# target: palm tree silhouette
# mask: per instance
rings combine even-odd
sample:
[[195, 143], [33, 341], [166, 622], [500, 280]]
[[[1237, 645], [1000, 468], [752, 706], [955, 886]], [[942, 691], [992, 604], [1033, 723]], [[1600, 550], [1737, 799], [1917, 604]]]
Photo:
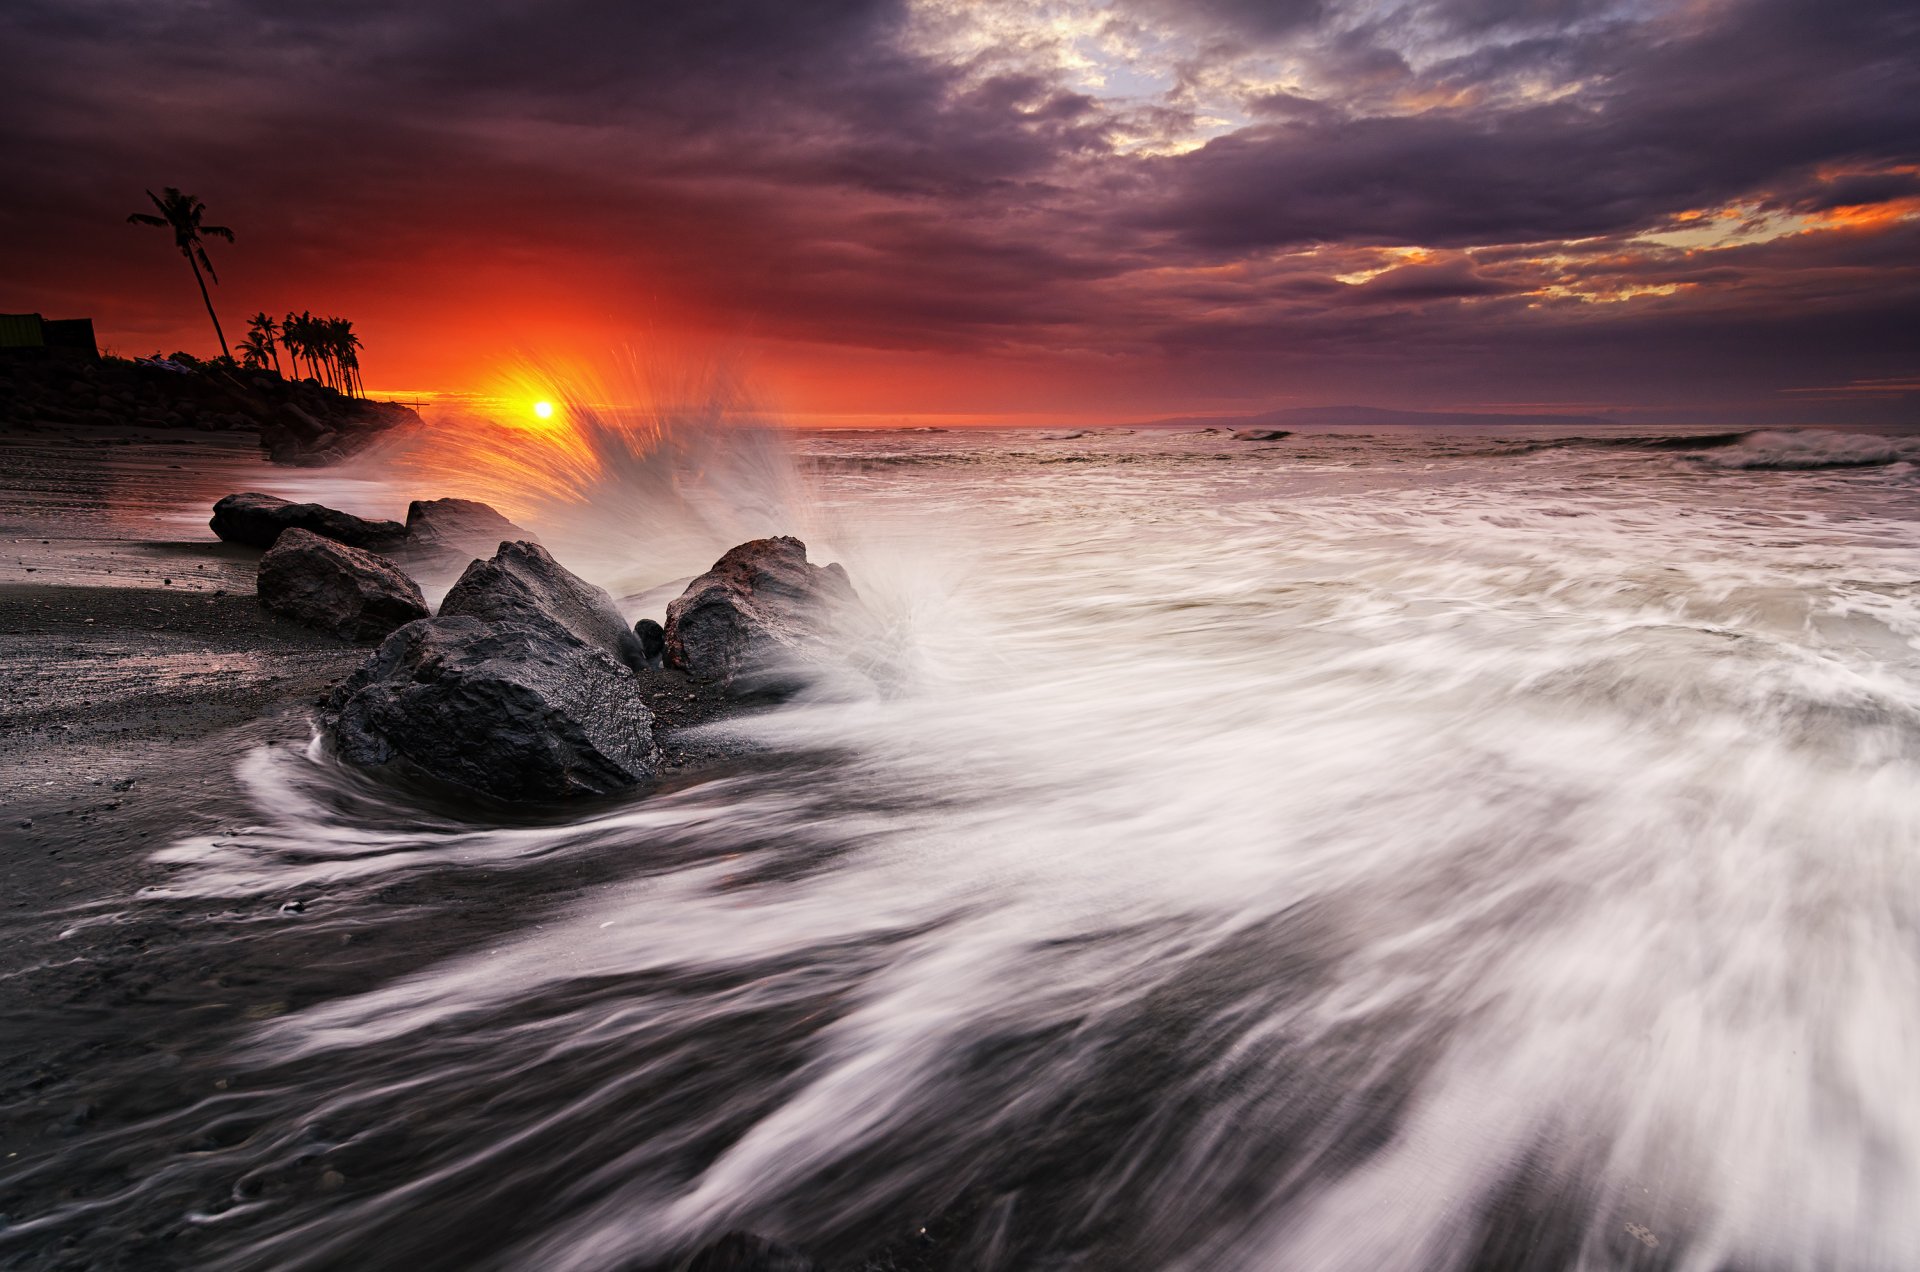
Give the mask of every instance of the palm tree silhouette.
[[271, 350], [265, 338], [259, 330], [251, 328], [239, 344], [244, 367], [249, 370], [266, 368]]
[[184, 194], [175, 187], [165, 187], [161, 197], [148, 190], [147, 195], [160, 212], [158, 216], [142, 213], [129, 214], [128, 222], [172, 229], [176, 246], [189, 261], [225, 357], [231, 360], [231, 354], [209, 296], [202, 270], [217, 283], [218, 279], [202, 243], [203, 237], [217, 237], [232, 243], [234, 235], [230, 227], [202, 225], [205, 206], [197, 197]]
[[300, 362], [304, 352], [303, 332], [298, 315], [289, 310], [281, 323], [281, 342], [287, 351], [295, 380], [302, 378]]
[[330, 352], [338, 367], [342, 390], [349, 396], [356, 396], [359, 386], [358, 370], [359, 366], [358, 352], [363, 346], [358, 336], [353, 332], [351, 320], [336, 317], [325, 320]]
[[257, 343], [259, 352], [262, 356], [261, 366], [264, 368], [266, 358], [270, 358], [276, 374], [283, 374], [278, 354], [277, 340], [281, 333], [280, 325], [269, 315], [263, 311], [255, 314], [249, 321], [249, 339], [243, 343], [243, 349], [250, 343]]
[[322, 379], [321, 359], [323, 354], [320, 323], [308, 310], [298, 314], [288, 313], [282, 324], [282, 339], [296, 359], [296, 370], [299, 359], [304, 358], [308, 368], [308, 377], [317, 381]]

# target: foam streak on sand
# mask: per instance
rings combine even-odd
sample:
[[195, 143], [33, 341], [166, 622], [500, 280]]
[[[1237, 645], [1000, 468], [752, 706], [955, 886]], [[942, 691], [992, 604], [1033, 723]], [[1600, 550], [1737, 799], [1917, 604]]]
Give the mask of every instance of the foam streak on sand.
[[[394, 879], [600, 866], [605, 878], [508, 937], [257, 1026], [238, 1047], [249, 1136], [141, 1176], [107, 1211], [208, 1176], [297, 1173], [316, 1153], [352, 1179], [347, 1200], [270, 1192], [205, 1240], [216, 1266], [302, 1268], [432, 1255], [477, 1266], [587, 1270], [664, 1263], [725, 1227], [752, 1226], [848, 1260], [930, 1222], [930, 1267], [1227, 1269], [1904, 1268], [1920, 1265], [1920, 1005], [1920, 520], [1911, 465], [1794, 473], [1713, 467], [1659, 446], [1521, 448], [1506, 436], [1302, 434], [1262, 449], [1146, 432], [1033, 444], [1018, 435], [838, 436], [798, 444], [855, 586], [882, 617], [893, 691], [847, 701], [806, 700], [727, 726], [760, 748], [748, 769], [566, 822], [491, 829], [423, 815], [310, 757], [261, 753], [245, 763], [262, 819], [246, 837], [199, 837], [167, 848], [175, 897], [302, 892], [341, 928], [391, 924], [373, 899]], [[216, 1109], [162, 1116], [139, 1133], [184, 1135]]]

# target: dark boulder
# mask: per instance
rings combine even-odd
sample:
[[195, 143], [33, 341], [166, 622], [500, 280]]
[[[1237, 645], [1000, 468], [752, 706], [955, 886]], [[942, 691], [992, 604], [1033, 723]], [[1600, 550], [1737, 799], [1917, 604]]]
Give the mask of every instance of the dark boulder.
[[251, 492], [228, 495], [215, 504], [210, 526], [221, 540], [262, 548], [270, 547], [285, 529], [298, 528], [349, 546], [374, 551], [388, 550], [402, 543], [407, 529], [398, 522], [368, 520], [315, 503], [296, 503], [266, 494]]
[[732, 1231], [701, 1248], [682, 1266], [682, 1272], [825, 1272], [825, 1266], [796, 1248], [743, 1231]]
[[409, 549], [423, 553], [464, 559], [485, 558], [495, 553], [503, 543], [514, 541], [537, 541], [534, 536], [483, 502], [456, 498], [433, 499], [410, 502], [407, 513], [406, 530]]
[[1234, 431], [1231, 435], [1234, 440], [1245, 441], [1274, 441], [1283, 439], [1291, 435], [1290, 431], [1273, 429], [1242, 429]]
[[340, 758], [361, 767], [417, 774], [506, 801], [544, 800], [624, 791], [653, 777], [658, 757], [649, 713], [633, 675], [599, 649], [547, 624], [491, 623], [465, 616], [424, 619], [396, 630], [331, 697], [324, 723]]
[[260, 561], [256, 593], [264, 606], [271, 611], [350, 640], [378, 639], [409, 622], [429, 616], [430, 611], [418, 586], [387, 559], [295, 527], [284, 530]]
[[491, 622], [523, 623], [555, 628], [601, 649], [628, 666], [639, 670], [647, 664], [640, 640], [615, 607], [608, 593], [565, 570], [540, 544], [520, 541], [502, 543], [490, 559], [472, 561], [446, 595], [439, 611], [442, 617], [467, 616]]
[[658, 670], [664, 666], [665, 635], [663, 626], [653, 619], [641, 619], [634, 624], [634, 631], [639, 640], [647, 668]]
[[843, 621], [859, 611], [859, 601], [843, 569], [837, 563], [820, 568], [807, 562], [805, 544], [794, 537], [785, 536], [748, 542], [732, 549], [668, 606], [665, 630], [665, 663], [701, 681], [718, 682], [734, 691], [786, 688], [830, 651]]

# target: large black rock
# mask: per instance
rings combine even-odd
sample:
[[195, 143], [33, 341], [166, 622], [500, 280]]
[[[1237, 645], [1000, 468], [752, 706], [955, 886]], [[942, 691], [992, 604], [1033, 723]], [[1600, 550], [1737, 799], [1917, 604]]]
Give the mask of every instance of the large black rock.
[[464, 615], [492, 622], [514, 622], [553, 627], [601, 649], [628, 666], [640, 670], [647, 662], [640, 640], [615, 608], [609, 593], [568, 572], [539, 544], [521, 541], [500, 544], [491, 559], [473, 561], [444, 597], [439, 613], [444, 617]]
[[717, 682], [731, 690], [783, 689], [807, 678], [810, 667], [831, 654], [833, 642], [847, 618], [859, 611], [859, 601], [843, 569], [835, 563], [821, 568], [807, 562], [805, 544], [794, 537], [785, 536], [752, 541], [733, 548], [668, 606], [665, 627], [665, 662], [700, 681]]
[[378, 639], [409, 622], [429, 616], [430, 612], [418, 585], [385, 558], [294, 527], [283, 531], [260, 561], [256, 593], [263, 605], [271, 611], [350, 640]]
[[295, 527], [350, 546], [375, 551], [388, 550], [403, 543], [407, 529], [398, 522], [368, 520], [315, 503], [295, 503], [263, 493], [250, 492], [228, 495], [215, 503], [210, 527], [221, 540], [262, 548], [271, 547], [283, 531]]
[[825, 1266], [798, 1249], [743, 1231], [732, 1231], [697, 1251], [683, 1266], [683, 1272], [825, 1272]]
[[440, 617], [417, 621], [395, 631], [332, 696], [323, 721], [340, 757], [369, 770], [391, 766], [503, 800], [547, 800], [626, 790], [653, 777], [658, 758], [650, 716], [633, 674], [602, 651], [551, 625], [489, 624], [475, 617]]
[[537, 541], [536, 537], [483, 502], [456, 498], [444, 498], [433, 500], [416, 500], [409, 504], [406, 522], [408, 550], [434, 555], [469, 559], [490, 557], [504, 543], [512, 541]]

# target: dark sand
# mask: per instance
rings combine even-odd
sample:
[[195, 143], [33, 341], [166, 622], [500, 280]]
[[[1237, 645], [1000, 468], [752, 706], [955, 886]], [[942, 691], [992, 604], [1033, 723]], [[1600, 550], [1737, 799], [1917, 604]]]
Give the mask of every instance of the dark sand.
[[[249, 438], [169, 435], [110, 445], [0, 437], [0, 1267], [194, 1267], [194, 1232], [176, 1201], [155, 1200], [148, 1223], [113, 1236], [114, 1262], [104, 1263], [97, 1242], [69, 1250], [72, 1236], [10, 1240], [7, 1227], [78, 1197], [111, 1195], [134, 1167], [95, 1148], [124, 1131], [133, 1145], [141, 1120], [192, 1106], [228, 1089], [223, 1047], [254, 1022], [328, 998], [357, 992], [516, 927], [597, 881], [595, 867], [571, 864], [517, 873], [510, 884], [492, 873], [394, 884], [382, 896], [399, 922], [345, 935], [274, 899], [231, 908], [164, 897], [168, 866], [152, 859], [156, 848], [192, 835], [242, 836], [257, 814], [234, 775], [239, 759], [260, 746], [308, 747], [319, 701], [368, 651], [267, 614], [252, 595], [258, 552], [219, 543], [204, 526], [213, 498], [258, 483], [262, 468]], [[689, 744], [673, 731], [737, 709], [673, 672], [644, 676], [671, 780], [735, 760], [720, 743]]]

